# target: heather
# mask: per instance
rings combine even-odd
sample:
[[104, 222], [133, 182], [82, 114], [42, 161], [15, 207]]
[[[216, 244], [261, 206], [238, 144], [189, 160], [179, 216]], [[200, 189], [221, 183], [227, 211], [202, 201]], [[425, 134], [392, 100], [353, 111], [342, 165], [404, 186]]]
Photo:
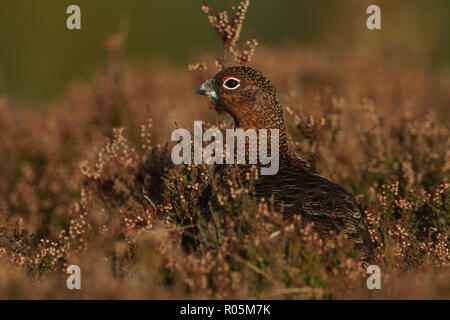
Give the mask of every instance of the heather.
[[[254, 37], [241, 47], [236, 45], [243, 20], [235, 19], [239, 34], [225, 32], [213, 17], [208, 19], [223, 41], [228, 58], [217, 58], [206, 53], [197, 55], [188, 69], [165, 64], [125, 61], [118, 52], [123, 44], [123, 34], [112, 35], [105, 40], [106, 63], [87, 81], [74, 83], [58, 98], [39, 109], [30, 109], [5, 94], [0, 99], [0, 298], [104, 298], [108, 299], [229, 298], [321, 299], [340, 298], [450, 298], [450, 196], [450, 140], [449, 135], [450, 75], [434, 68], [428, 52], [410, 54], [398, 49], [388, 53], [359, 46], [295, 46], [280, 48], [257, 47]], [[274, 82], [283, 105], [291, 142], [297, 152], [314, 162], [320, 174], [339, 183], [354, 193], [367, 216], [382, 276], [382, 289], [371, 291], [366, 288], [366, 274], [350, 241], [340, 234], [325, 241], [298, 217], [289, 221], [267, 201], [258, 201], [251, 196], [252, 176], [245, 177], [251, 182], [244, 184], [233, 174], [224, 182], [218, 197], [221, 209], [217, 210], [201, 200], [208, 186], [217, 184], [214, 165], [173, 165], [170, 156], [171, 149], [170, 134], [177, 127], [192, 129], [194, 120], [202, 120], [210, 125], [225, 128], [232, 126], [231, 118], [214, 112], [205, 100], [193, 94], [200, 84], [225, 63], [245, 63], [261, 70]], [[74, 263], [82, 269], [82, 291], [67, 290], [65, 269]], [[215, 17], [217, 13], [204, 8], [204, 12]]]

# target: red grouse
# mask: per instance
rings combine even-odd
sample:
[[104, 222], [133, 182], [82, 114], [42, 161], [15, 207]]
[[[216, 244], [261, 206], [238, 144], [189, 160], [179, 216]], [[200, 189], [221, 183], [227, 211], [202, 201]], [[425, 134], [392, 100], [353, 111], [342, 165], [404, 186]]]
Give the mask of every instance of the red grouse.
[[196, 94], [208, 96], [218, 111], [224, 111], [231, 115], [235, 122], [235, 126], [244, 129], [279, 129], [279, 171], [274, 175], [261, 175], [256, 182], [255, 187], [256, 196], [274, 200], [277, 207], [283, 208], [283, 214], [288, 218], [299, 213], [307, 221], [312, 221], [319, 231], [324, 235], [329, 231], [344, 232], [355, 242], [362, 252], [361, 261], [370, 262], [373, 258], [373, 247], [368, 230], [366, 217], [358, 207], [353, 195], [347, 191], [341, 186], [317, 174], [314, 167], [310, 166], [303, 158], [295, 154], [287, 138], [282, 108], [275, 88], [269, 80], [260, 72], [250, 67], [238, 66], [225, 69], [203, 83]]

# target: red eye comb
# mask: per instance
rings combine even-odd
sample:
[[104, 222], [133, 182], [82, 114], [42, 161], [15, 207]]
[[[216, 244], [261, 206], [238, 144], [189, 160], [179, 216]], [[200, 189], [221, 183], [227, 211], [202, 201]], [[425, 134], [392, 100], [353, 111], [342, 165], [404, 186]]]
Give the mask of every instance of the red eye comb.
[[232, 78], [238, 80], [240, 80], [234, 76], [226, 76], [222, 78], [222, 82], [226, 81], [228, 79]]

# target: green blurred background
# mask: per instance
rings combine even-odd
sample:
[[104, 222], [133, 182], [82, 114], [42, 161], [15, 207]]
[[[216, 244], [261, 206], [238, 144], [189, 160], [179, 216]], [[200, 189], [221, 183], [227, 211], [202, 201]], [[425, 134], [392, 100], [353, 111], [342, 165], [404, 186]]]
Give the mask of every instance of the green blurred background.
[[[71, 80], [88, 78], [96, 66], [102, 65], [104, 58], [103, 44], [105, 36], [118, 31], [121, 19], [128, 21], [128, 36], [126, 46], [127, 59], [138, 59], [153, 63], [162, 59], [176, 67], [185, 68], [187, 63], [197, 62], [193, 54], [200, 51], [221, 52], [221, 44], [213, 29], [209, 27], [206, 16], [201, 10], [201, 0], [71, 0], [3, 0], [0, 7], [0, 93], [6, 93], [24, 101], [39, 102], [56, 97]], [[312, 45], [317, 44], [341, 46], [359, 45], [388, 54], [396, 48], [419, 55], [423, 53], [430, 57], [434, 66], [444, 69], [450, 64], [450, 0], [389, 0], [382, 1], [344, 0], [252, 0], [242, 34], [245, 39], [255, 33], [261, 45], [272, 47], [291, 45]], [[382, 12], [382, 30], [369, 32], [366, 27], [366, 7], [371, 4], [379, 4]], [[81, 30], [71, 31], [66, 28], [66, 7], [74, 3], [81, 7]], [[209, 0], [212, 6], [218, 8], [228, 7], [229, 0]]]

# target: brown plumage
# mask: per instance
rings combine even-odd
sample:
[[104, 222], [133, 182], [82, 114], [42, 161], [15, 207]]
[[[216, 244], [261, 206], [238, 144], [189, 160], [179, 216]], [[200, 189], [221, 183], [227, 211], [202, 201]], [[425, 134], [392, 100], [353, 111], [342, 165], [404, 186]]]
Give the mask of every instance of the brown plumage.
[[295, 154], [287, 138], [282, 108], [275, 89], [271, 82], [261, 72], [249, 67], [238, 66], [228, 68], [216, 74], [213, 78], [208, 80], [197, 90], [197, 94], [205, 95], [209, 97], [218, 111], [225, 111], [233, 117], [236, 126], [245, 130], [250, 128], [257, 129], [279, 129], [279, 153], [280, 165], [278, 173], [274, 175], [261, 175], [255, 184], [255, 191], [257, 196], [272, 199], [278, 207], [283, 209], [283, 214], [288, 218], [300, 213], [305, 220], [313, 222], [319, 231], [324, 235], [330, 230], [346, 233], [362, 251], [361, 260], [369, 262], [373, 259], [373, 249], [368, 230], [366, 217], [358, 207], [353, 195], [337, 184], [317, 174], [314, 166], [300, 156]]

